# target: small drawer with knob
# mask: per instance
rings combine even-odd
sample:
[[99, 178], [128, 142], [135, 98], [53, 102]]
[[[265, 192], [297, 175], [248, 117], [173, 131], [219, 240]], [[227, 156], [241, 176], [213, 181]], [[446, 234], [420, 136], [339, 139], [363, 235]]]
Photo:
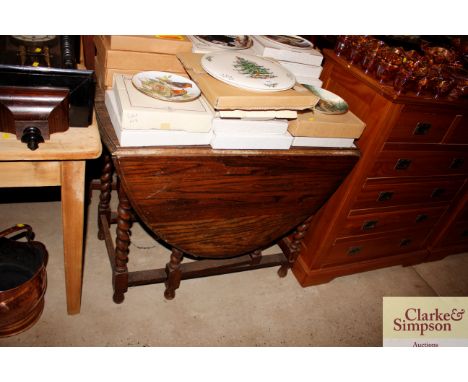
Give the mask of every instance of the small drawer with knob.
[[420, 108], [417, 106], [405, 106], [400, 114], [399, 118], [396, 122], [387, 140], [389, 142], [425, 143], [438, 143], [442, 142], [444, 137], [452, 124], [456, 121], [456, 113], [448, 112], [442, 109], [433, 109], [429, 113], [427, 109]]
[[[393, 179], [391, 183], [386, 178], [376, 179], [368, 179], [361, 190], [358, 194], [352, 206], [351, 210], [359, 210], [387, 208], [396, 206], [421, 205], [428, 204], [427, 207], [435, 207], [435, 204], [440, 206], [450, 202], [460, 189], [464, 182], [464, 177], [458, 176], [453, 176], [449, 177], [434, 177], [423, 180], [420, 178], [410, 178], [408, 182], [401, 179]], [[360, 212], [365, 214], [365, 211]]]
[[345, 238], [337, 239], [331, 249], [327, 257], [323, 259], [323, 266], [327, 266], [352, 263], [375, 258], [394, 255], [419, 250], [423, 248], [429, 232], [426, 230], [422, 230], [411, 230], [400, 231], [387, 235], [382, 235], [372, 238]]
[[369, 178], [390, 177], [434, 176], [443, 175], [449, 175], [468, 174], [468, 149], [428, 151], [418, 151], [414, 150], [410, 151], [396, 150], [391, 149], [398, 148], [403, 145], [393, 144], [387, 144], [375, 161], [373, 166], [369, 174]]
[[439, 207], [427, 208], [407, 209], [390, 212], [363, 214], [356, 214], [355, 211], [351, 211], [338, 235], [339, 238], [351, 236], [370, 235], [377, 235], [386, 232], [390, 232], [405, 229], [417, 229], [429, 231], [437, 222], [447, 207], [447, 205]]

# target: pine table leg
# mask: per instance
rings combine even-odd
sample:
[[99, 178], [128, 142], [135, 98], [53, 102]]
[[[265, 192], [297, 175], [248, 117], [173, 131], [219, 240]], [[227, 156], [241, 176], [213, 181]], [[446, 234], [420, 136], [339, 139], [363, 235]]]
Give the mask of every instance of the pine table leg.
[[61, 161], [61, 181], [62, 215], [62, 221], [64, 245], [64, 259], [66, 290], [67, 304], [67, 310], [69, 314], [77, 314], [80, 312], [81, 300], [82, 276], [83, 252], [84, 209], [85, 173], [85, 161]]

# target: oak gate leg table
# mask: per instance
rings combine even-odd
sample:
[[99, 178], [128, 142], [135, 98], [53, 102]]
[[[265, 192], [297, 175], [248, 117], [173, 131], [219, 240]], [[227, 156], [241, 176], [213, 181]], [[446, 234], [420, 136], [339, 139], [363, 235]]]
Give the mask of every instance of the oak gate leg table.
[[[313, 216], [343, 181], [359, 158], [358, 149], [293, 148], [289, 150], [214, 150], [209, 147], [120, 147], [104, 103], [104, 92], [96, 93], [95, 105], [98, 124], [102, 140], [108, 151], [101, 180], [101, 191], [98, 215], [99, 238], [105, 241], [113, 273], [114, 302], [121, 303], [129, 286], [166, 282], [165, 296], [168, 300], [173, 298], [182, 279], [226, 273], [279, 265], [279, 275], [284, 276], [299, 254], [302, 239]], [[166, 268], [140, 271], [129, 271], [127, 266], [129, 250], [131, 223], [136, 218], [141, 220], [154, 234], [171, 248], [172, 252]], [[117, 213], [111, 211], [109, 206], [113, 167], [117, 172], [119, 203]], [[277, 243], [283, 252], [264, 256], [261, 251]], [[115, 249], [109, 231], [110, 223], [118, 223]], [[194, 257], [197, 261], [181, 264], [184, 255]]]
[[61, 201], [66, 292], [68, 314], [76, 314], [80, 312], [81, 300], [83, 249], [84, 210], [85, 180], [85, 160], [100, 157], [102, 148], [97, 125], [95, 123], [86, 128], [70, 128], [65, 132], [52, 134], [48, 140], [40, 144], [38, 150], [32, 151], [12, 135], [0, 132], [0, 187], [28, 187], [61, 186]]

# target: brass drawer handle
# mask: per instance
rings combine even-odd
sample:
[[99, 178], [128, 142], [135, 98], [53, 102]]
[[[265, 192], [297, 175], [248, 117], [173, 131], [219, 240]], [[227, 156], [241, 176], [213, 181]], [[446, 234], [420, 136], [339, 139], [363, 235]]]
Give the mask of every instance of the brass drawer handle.
[[441, 188], [436, 188], [432, 191], [431, 196], [431, 198], [436, 198], [441, 197], [444, 193], [445, 195], [445, 189]]
[[378, 197], [377, 201], [381, 202], [390, 200], [393, 196], [394, 192], [388, 191], [382, 191], [384, 192], [380, 192]]
[[401, 240], [400, 243], [400, 247], [404, 247], [409, 245], [412, 241], [411, 239], [405, 238]]
[[451, 169], [460, 169], [464, 164], [464, 158], [454, 158], [451, 163], [449, 167]]
[[364, 221], [361, 228], [364, 231], [374, 229], [376, 228], [378, 221], [376, 220], [367, 220], [369, 221]]
[[415, 220], [416, 223], [420, 223], [427, 220], [428, 218], [429, 217], [425, 214], [421, 214], [417, 215], [417, 216]]
[[348, 250], [347, 255], [352, 256], [358, 254], [360, 251], [361, 253], [362, 247], [360, 246], [353, 246], [355, 247], [350, 247]]
[[410, 159], [398, 159], [395, 166], [395, 170], [404, 170], [408, 169], [412, 162], [412, 160]]
[[413, 135], [426, 135], [432, 126], [430, 123], [426, 122], [418, 122], [416, 125], [416, 127], [413, 133]]

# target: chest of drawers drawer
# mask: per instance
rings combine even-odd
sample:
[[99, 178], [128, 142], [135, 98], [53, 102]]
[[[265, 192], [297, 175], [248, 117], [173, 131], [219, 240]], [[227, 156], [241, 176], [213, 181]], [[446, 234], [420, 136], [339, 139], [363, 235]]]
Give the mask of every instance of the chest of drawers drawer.
[[427, 143], [437, 143], [441, 142], [453, 123], [457, 123], [463, 116], [454, 112], [446, 112], [442, 110], [435, 109], [431, 111], [415, 106], [405, 106], [401, 112], [387, 140], [389, 142]]
[[356, 262], [385, 256], [389, 256], [417, 250], [423, 248], [428, 234], [426, 230], [422, 231], [418, 230], [401, 231], [392, 235], [387, 235], [375, 238], [358, 240], [355, 238], [351, 239], [338, 239], [332, 247], [327, 257], [324, 261], [324, 266], [336, 265]]
[[409, 182], [397, 182], [395, 179], [393, 184], [385, 180], [373, 179], [367, 180], [362, 189], [358, 194], [352, 206], [351, 210], [355, 210], [379, 208], [385, 208], [395, 206], [405, 206], [413, 204], [425, 204], [430, 208], [432, 203], [442, 205], [452, 200], [464, 183], [464, 177], [435, 177], [430, 180], [420, 181], [413, 179]]
[[429, 208], [425, 207], [414, 209], [408, 209], [391, 212], [362, 214], [353, 215], [353, 211], [350, 213], [338, 235], [339, 238], [352, 236], [365, 235], [372, 235], [407, 229], [413, 229], [417, 228], [423, 231], [429, 231], [435, 224], [446, 209], [447, 206]]
[[385, 177], [425, 176], [447, 175], [468, 174], [468, 147], [463, 149], [455, 150], [423, 151], [384, 150], [379, 154], [369, 175], [370, 178]]

